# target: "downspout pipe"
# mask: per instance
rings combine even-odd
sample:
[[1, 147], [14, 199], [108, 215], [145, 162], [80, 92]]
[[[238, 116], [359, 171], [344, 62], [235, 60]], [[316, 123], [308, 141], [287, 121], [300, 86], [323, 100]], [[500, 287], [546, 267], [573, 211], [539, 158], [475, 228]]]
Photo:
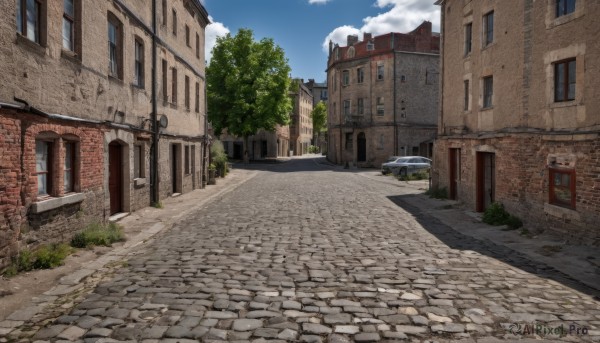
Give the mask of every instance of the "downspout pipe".
[[151, 200], [153, 204], [157, 204], [160, 200], [159, 191], [158, 164], [159, 138], [159, 126], [157, 112], [157, 87], [156, 83], [157, 75], [157, 31], [156, 4], [157, 0], [152, 0], [152, 84], [151, 88], [152, 106], [151, 120], [152, 124], [152, 138], [151, 161], [151, 168], [150, 172], [151, 176]]
[[393, 104], [394, 126], [394, 156], [398, 156], [398, 134], [397, 111], [397, 63], [396, 59], [395, 38], [395, 33], [392, 33], [392, 42], [393, 64]]

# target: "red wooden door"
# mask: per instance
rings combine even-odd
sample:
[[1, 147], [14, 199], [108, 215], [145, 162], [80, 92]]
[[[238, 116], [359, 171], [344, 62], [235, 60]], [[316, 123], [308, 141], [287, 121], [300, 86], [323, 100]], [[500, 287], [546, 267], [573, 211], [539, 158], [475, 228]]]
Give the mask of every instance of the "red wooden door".
[[109, 144], [109, 181], [110, 203], [110, 214], [112, 215], [116, 213], [122, 212], [122, 165], [122, 146], [115, 142]]

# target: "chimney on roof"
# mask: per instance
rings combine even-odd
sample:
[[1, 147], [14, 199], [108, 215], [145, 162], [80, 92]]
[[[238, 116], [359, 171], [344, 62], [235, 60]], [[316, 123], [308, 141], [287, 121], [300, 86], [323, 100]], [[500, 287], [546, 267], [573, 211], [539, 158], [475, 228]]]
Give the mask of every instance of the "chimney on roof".
[[372, 33], [364, 33], [363, 36], [363, 41], [366, 41], [367, 42], [372, 39]]
[[348, 35], [347, 38], [347, 44], [348, 46], [352, 46], [357, 43], [358, 43], [358, 36], [356, 35]]
[[333, 43], [330, 39], [329, 44], [329, 54], [331, 55], [333, 48]]

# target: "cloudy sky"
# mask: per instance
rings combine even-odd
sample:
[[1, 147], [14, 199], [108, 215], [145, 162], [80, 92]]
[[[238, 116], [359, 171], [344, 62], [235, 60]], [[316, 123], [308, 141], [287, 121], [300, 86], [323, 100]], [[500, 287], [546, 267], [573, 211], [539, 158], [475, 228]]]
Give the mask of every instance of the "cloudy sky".
[[285, 50], [294, 77], [324, 81], [326, 77], [327, 48], [329, 40], [344, 46], [348, 34], [358, 34], [361, 40], [363, 32], [370, 32], [376, 35], [392, 32], [410, 32], [424, 20], [432, 21], [434, 31], [439, 31], [439, 8], [433, 4], [435, 0], [201, 0], [208, 11], [213, 23], [206, 30], [207, 56], [217, 37], [229, 33], [234, 34], [241, 28], [249, 28], [254, 31], [256, 39], [270, 37]]

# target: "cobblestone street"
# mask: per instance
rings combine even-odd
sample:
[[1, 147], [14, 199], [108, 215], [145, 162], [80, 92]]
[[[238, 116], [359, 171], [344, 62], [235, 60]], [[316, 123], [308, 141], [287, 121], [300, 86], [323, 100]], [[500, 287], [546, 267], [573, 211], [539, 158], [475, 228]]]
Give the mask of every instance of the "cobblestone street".
[[418, 218], [392, 200], [404, 194], [423, 192], [415, 188], [401, 188], [318, 163], [317, 159], [306, 158], [273, 165], [261, 165], [258, 174], [235, 190], [216, 198], [138, 248], [110, 271], [91, 293], [79, 295], [73, 309], [60, 315], [53, 311], [42, 329], [27, 321], [14, 321], [16, 330], [10, 334], [17, 341], [146, 342], [231, 341], [364, 342], [399, 340], [419, 342], [434, 342], [558, 341], [583, 342], [600, 341], [600, 303], [591, 296], [550, 279], [530, 273], [530, 269], [495, 258], [496, 252], [486, 253], [486, 247], [471, 249], [468, 244], [450, 244], [428, 226], [428, 218]]

